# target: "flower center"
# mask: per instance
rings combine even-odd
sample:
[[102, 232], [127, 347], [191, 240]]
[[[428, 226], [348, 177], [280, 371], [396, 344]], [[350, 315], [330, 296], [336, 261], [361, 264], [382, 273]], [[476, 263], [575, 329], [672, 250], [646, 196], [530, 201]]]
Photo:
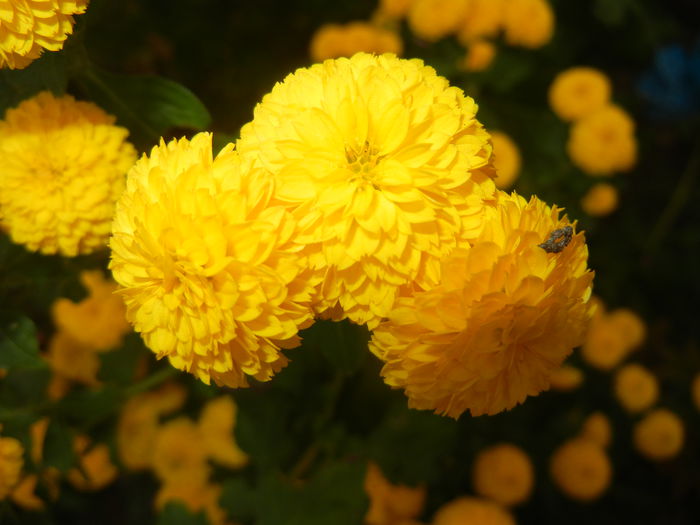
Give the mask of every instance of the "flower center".
[[353, 174], [350, 179], [351, 182], [361, 182], [372, 183], [373, 175], [373, 171], [380, 159], [376, 150], [370, 146], [369, 142], [365, 141], [365, 143], [359, 147], [347, 146], [345, 150], [346, 158], [348, 163], [347, 167]]

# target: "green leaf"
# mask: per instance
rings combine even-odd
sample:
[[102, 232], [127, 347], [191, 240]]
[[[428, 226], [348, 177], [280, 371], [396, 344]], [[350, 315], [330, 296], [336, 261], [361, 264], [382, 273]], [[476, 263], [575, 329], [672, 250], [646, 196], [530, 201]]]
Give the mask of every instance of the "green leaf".
[[2, 316], [6, 321], [0, 323], [0, 368], [7, 368], [19, 367], [28, 368], [40, 368], [46, 366], [44, 361], [39, 357], [39, 349], [36, 334], [36, 328], [33, 322], [26, 317], [12, 318], [8, 316]]
[[182, 128], [198, 130], [205, 129], [211, 121], [210, 114], [202, 103], [191, 91], [174, 81], [160, 77], [145, 75], [122, 75], [91, 68], [82, 73], [77, 80], [91, 98], [104, 109], [117, 117], [118, 122], [131, 130], [131, 140], [140, 144], [152, 145], [174, 128]]
[[226, 510], [229, 515], [234, 517], [239, 520], [250, 521], [254, 519], [257, 514], [256, 507], [256, 493], [250, 485], [242, 478], [232, 478], [227, 480], [223, 483], [220, 504], [222, 508]]
[[195, 514], [190, 512], [183, 503], [170, 501], [166, 504], [164, 508], [160, 513], [158, 518], [157, 525], [208, 525], [209, 523], [204, 513], [201, 511]]
[[44, 466], [52, 466], [63, 472], [67, 471], [75, 465], [76, 461], [76, 457], [73, 448], [74, 434], [72, 430], [62, 422], [56, 419], [52, 419], [48, 427], [44, 441], [43, 454], [43, 462]]
[[73, 423], [87, 426], [91, 426], [104, 420], [117, 411], [120, 404], [121, 398], [119, 391], [114, 386], [109, 386], [98, 390], [79, 390], [71, 392], [58, 403], [55, 408], [57, 414], [59, 414], [67, 421]]
[[125, 337], [124, 344], [119, 349], [99, 354], [100, 366], [98, 377], [101, 381], [118, 383], [124, 385], [133, 383], [135, 370], [141, 358], [148, 355], [142, 340], [138, 334], [134, 333], [130, 333]]
[[26, 68], [19, 70], [0, 69], [0, 116], [4, 115], [6, 109], [14, 107], [24, 100], [44, 90], [48, 90], [57, 95], [62, 95], [65, 91], [67, 84], [67, 80], [64, 56], [60, 53], [45, 52], [42, 57], [34, 61]]

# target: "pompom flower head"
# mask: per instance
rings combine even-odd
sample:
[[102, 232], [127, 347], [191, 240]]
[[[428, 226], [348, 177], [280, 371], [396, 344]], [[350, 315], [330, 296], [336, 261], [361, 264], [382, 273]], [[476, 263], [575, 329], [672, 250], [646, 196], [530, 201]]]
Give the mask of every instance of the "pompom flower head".
[[610, 101], [611, 87], [608, 77], [599, 70], [588, 67], [573, 67], [558, 74], [549, 89], [548, 94], [549, 103], [553, 111], [563, 120], [572, 121], [583, 117], [603, 107]]
[[392, 311], [400, 287], [431, 288], [439, 280], [440, 258], [454, 249], [461, 239], [475, 238], [483, 226], [485, 210], [495, 193], [489, 136], [475, 117], [476, 103], [419, 60], [404, 60], [389, 54], [378, 56], [360, 53], [349, 59], [330, 60], [293, 73], [271, 91], [256, 108], [254, 120], [242, 128], [238, 147], [242, 156], [252, 157], [275, 175], [277, 186], [275, 198], [289, 208], [300, 225], [299, 241], [304, 243], [312, 265], [323, 276], [316, 303], [317, 312], [340, 307], [341, 315], [372, 328]]
[[274, 186], [269, 174], [240, 159], [231, 144], [212, 159], [211, 134], [201, 133], [190, 141], [183, 139], [154, 147], [149, 158], [144, 156], [129, 173], [127, 187], [118, 204], [113, 227], [111, 267], [127, 306], [127, 317], [158, 357], [168, 357], [174, 367], [191, 372], [207, 384], [212, 377], [217, 383], [234, 387], [247, 385], [247, 375], [266, 381], [288, 361], [279, 349], [298, 346], [297, 330], [310, 324], [312, 316], [308, 303], [312, 289], [305, 258], [294, 240], [295, 222], [282, 207], [269, 205]]
[[612, 467], [609, 459], [602, 447], [590, 439], [575, 438], [564, 443], [553, 454], [550, 460], [550, 473], [556, 485], [570, 498], [582, 502], [593, 501], [599, 497], [606, 491], [610, 484], [612, 476]]
[[[593, 275], [587, 268], [587, 251], [582, 232], [573, 233], [573, 227], [556, 207], [550, 208], [534, 197], [528, 202], [516, 195], [501, 194], [495, 214], [471, 248], [454, 252], [444, 260], [442, 284], [432, 289], [401, 298], [393, 312], [373, 333], [370, 348], [384, 363], [381, 374], [388, 385], [405, 389], [411, 407], [431, 410], [456, 418], [468, 409], [473, 415], [494, 414], [510, 408], [549, 387], [549, 378], [575, 346], [581, 344], [591, 312], [588, 303]], [[572, 233], [566, 246], [552, 247], [545, 242], [563, 231]]]
[[48, 2], [44, 0], [3, 0], [0, 4], [0, 68], [20, 69], [25, 67], [41, 55], [44, 50], [56, 51], [61, 49], [68, 35], [72, 33], [74, 20], [72, 15], [81, 14], [85, 12], [89, 0], [52, 0]]

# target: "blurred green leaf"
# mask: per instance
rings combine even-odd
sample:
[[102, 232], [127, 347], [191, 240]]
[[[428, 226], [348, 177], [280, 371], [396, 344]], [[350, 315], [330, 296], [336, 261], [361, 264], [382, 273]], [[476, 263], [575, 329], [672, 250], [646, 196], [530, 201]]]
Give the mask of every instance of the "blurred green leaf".
[[74, 434], [72, 430], [62, 422], [56, 419], [52, 419], [49, 424], [44, 441], [43, 454], [43, 466], [52, 466], [63, 472], [67, 471], [75, 465], [76, 457], [73, 448]]
[[0, 368], [11, 368], [15, 367], [32, 368], [38, 368], [46, 366], [45, 362], [40, 358], [35, 325], [31, 320], [25, 317], [17, 317], [13, 319], [11, 315], [4, 316], [0, 316], [4, 321], [0, 321]]
[[610, 25], [616, 25], [622, 22], [629, 6], [628, 4], [629, 0], [596, 0], [593, 9], [595, 16], [604, 23]]
[[227, 480], [223, 483], [220, 501], [221, 506], [227, 511], [229, 515], [241, 520], [248, 521], [253, 520], [257, 514], [256, 507], [256, 493], [252, 487], [243, 478], [232, 478]]
[[58, 403], [55, 407], [56, 413], [61, 415], [65, 420], [77, 424], [88, 426], [95, 424], [105, 419], [116, 412], [121, 400], [120, 392], [114, 386], [108, 386], [99, 390], [78, 390], [70, 392], [62, 399]]
[[209, 522], [203, 512], [199, 512], [195, 514], [190, 512], [183, 503], [177, 502], [168, 502], [158, 516], [157, 525], [209, 525]]
[[365, 326], [359, 326], [348, 321], [336, 322], [321, 320], [315, 323], [305, 334], [305, 345], [317, 345], [324, 356], [342, 374], [348, 376], [360, 369], [368, 354], [367, 346], [369, 339], [369, 332]]
[[123, 385], [132, 383], [134, 379], [135, 370], [141, 358], [147, 355], [142, 339], [138, 334], [132, 332], [127, 335], [121, 348], [99, 354], [100, 366], [98, 377], [101, 381], [118, 383]]
[[28, 67], [18, 70], [0, 69], [0, 117], [4, 115], [6, 109], [14, 107], [24, 100], [44, 90], [48, 90], [57, 95], [62, 95], [65, 91], [67, 84], [67, 80], [64, 56], [60, 53], [45, 52], [43, 56], [31, 63]]

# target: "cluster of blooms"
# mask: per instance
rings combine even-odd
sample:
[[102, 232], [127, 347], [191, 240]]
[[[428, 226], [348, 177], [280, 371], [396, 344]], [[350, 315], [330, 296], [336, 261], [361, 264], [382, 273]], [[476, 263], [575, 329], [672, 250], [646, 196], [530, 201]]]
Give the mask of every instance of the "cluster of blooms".
[[242, 127], [240, 139], [213, 158], [209, 133], [158, 145], [132, 168], [113, 223], [111, 268], [126, 301], [127, 316], [152, 350], [203, 380], [236, 387], [247, 385], [247, 377], [268, 380], [288, 362], [280, 350], [299, 345], [298, 331], [319, 316], [367, 325], [374, 333], [369, 347], [385, 363], [382, 374], [388, 384], [405, 389], [411, 406], [457, 417], [468, 409], [477, 414], [505, 411], [549, 386], [549, 375], [581, 341], [589, 316], [591, 281], [584, 236], [554, 207], [495, 190], [490, 137], [476, 119], [476, 104], [421, 61], [361, 53], [296, 71], [279, 84], [256, 107], [253, 121]]
[[349, 57], [360, 51], [379, 54], [386, 53], [393, 53], [401, 56], [403, 49], [403, 43], [399, 35], [394, 31], [371, 23], [360, 21], [356, 21], [344, 25], [334, 24], [327, 24], [318, 29], [313, 36], [310, 46], [310, 56], [314, 62], [319, 62], [330, 58]]
[[0, 4], [0, 68], [21, 69], [27, 66], [45, 50], [56, 51], [61, 49], [68, 35], [72, 33], [74, 20], [72, 15], [81, 14], [85, 12], [89, 0], [3, 0]]
[[[548, 97], [550, 105], [555, 114], [565, 121], [572, 123], [567, 149], [569, 156], [574, 164], [587, 174], [594, 176], [609, 176], [616, 172], [631, 170], [635, 164], [637, 153], [637, 143], [634, 135], [635, 125], [631, 117], [620, 107], [611, 102], [611, 85], [606, 75], [597, 69], [586, 67], [573, 67], [562, 72], [555, 78], [549, 89]], [[617, 188], [608, 183], [596, 183], [583, 198], [581, 204], [585, 212], [592, 216], [604, 216], [615, 210], [618, 202]]]
[[126, 140], [128, 130], [114, 125], [115, 119], [92, 103], [76, 101], [72, 96], [56, 97], [49, 92], [42, 92], [6, 112], [5, 119], [0, 122], [0, 156], [3, 160], [3, 167], [0, 171], [0, 228], [8, 233], [14, 242], [24, 244], [28, 249], [46, 254], [59, 254], [67, 256], [86, 254], [105, 247], [109, 236], [115, 201], [123, 190], [126, 172], [136, 159], [136, 150]]

